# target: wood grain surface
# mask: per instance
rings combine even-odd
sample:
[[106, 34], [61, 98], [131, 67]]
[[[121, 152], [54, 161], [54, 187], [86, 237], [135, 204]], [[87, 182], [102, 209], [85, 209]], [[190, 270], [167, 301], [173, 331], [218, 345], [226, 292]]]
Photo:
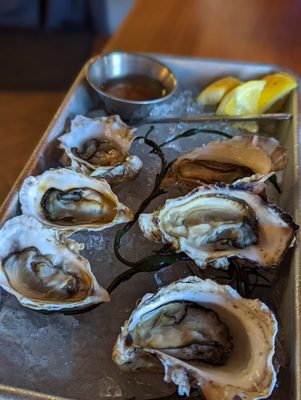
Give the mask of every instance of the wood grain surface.
[[0, 203], [3, 201], [5, 196], [21, 171], [31, 154], [39, 139], [44, 132], [47, 126], [63, 98], [64, 92], [0, 92], [0, 127], [1, 135], [0, 158]]
[[105, 50], [109, 51], [116, 50], [150, 52], [227, 59], [251, 61], [263, 63], [274, 63], [294, 69], [297, 73], [301, 74], [301, 53], [300, 49], [301, 31], [301, 0], [190, 0], [138, 0], [134, 8], [119, 30], [108, 43]]
[[[36, 91], [28, 90], [24, 91], [0, 90], [0, 137], [1, 141], [0, 152], [0, 205], [29, 158], [42, 135], [45, 131], [55, 113], [63, 99], [65, 91], [55, 90], [51, 90]], [[92, 49], [92, 56], [100, 51], [108, 39], [100, 36], [95, 38]], [[49, 47], [49, 51], [54, 50]], [[51, 72], [47, 75], [51, 76]]]

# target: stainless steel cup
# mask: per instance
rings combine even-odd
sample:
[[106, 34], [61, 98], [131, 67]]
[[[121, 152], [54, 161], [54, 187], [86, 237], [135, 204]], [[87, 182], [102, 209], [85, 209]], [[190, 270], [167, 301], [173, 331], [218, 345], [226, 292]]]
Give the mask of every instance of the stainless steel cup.
[[[119, 114], [124, 119], [129, 119], [134, 111], [140, 108], [157, 104], [169, 98], [174, 92], [177, 85], [176, 78], [169, 68], [160, 62], [150, 57], [135, 53], [113, 52], [92, 58], [88, 63], [86, 69], [86, 79], [93, 89], [97, 92], [100, 99], [104, 105], [105, 110], [110, 114]], [[165, 96], [150, 100], [140, 101], [126, 100], [111, 95], [100, 89], [101, 85], [111, 79], [123, 77], [130, 74], [146, 76], [157, 80], [162, 84], [165, 89]]]

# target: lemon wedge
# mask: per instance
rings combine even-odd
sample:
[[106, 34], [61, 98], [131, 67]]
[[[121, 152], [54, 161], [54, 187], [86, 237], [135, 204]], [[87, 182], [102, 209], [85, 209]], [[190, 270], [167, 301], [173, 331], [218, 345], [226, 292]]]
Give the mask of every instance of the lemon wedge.
[[266, 83], [264, 88], [259, 97], [258, 112], [262, 113], [269, 109], [275, 105], [274, 111], [279, 111], [284, 102], [278, 100], [285, 100], [285, 98], [293, 89], [297, 87], [297, 81], [292, 76], [284, 72], [280, 72], [265, 76], [263, 79]]
[[217, 109], [216, 114], [221, 115], [237, 116], [241, 115], [256, 114], [258, 113], [258, 104], [261, 93], [265, 86], [266, 81], [262, 80], [252, 80], [238, 86], [225, 95], [221, 101]]
[[224, 95], [230, 91], [241, 83], [238, 79], [231, 77], [225, 77], [214, 82], [205, 88], [198, 96], [196, 100], [198, 104], [209, 105], [216, 105], [220, 102]]

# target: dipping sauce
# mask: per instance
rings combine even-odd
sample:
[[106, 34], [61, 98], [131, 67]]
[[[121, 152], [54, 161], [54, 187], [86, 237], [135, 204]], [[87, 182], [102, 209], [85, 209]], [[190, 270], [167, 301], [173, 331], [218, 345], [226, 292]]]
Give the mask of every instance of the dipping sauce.
[[166, 90], [160, 81], [143, 75], [130, 74], [123, 77], [115, 78], [109, 80], [103, 83], [100, 87], [101, 90], [115, 97], [126, 100], [139, 101], [143, 101], [156, 99], [165, 96]]

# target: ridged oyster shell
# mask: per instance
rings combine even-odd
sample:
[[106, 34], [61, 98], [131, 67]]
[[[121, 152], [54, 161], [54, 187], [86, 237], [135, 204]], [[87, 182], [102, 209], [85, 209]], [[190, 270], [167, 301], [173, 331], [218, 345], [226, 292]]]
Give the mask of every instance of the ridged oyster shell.
[[170, 244], [178, 252], [184, 251], [199, 267], [205, 268], [209, 262], [215, 267], [227, 267], [229, 258], [235, 257], [240, 259], [244, 259], [265, 267], [277, 266], [288, 248], [295, 243], [295, 232], [298, 227], [289, 215], [265, 198], [260, 192], [265, 184], [238, 184], [236, 185], [211, 185], [198, 187], [185, 196], [167, 200], [162, 207], [150, 214], [140, 214], [139, 219], [139, 225], [145, 237], [153, 241]]
[[[32, 176], [25, 179], [20, 190], [19, 196], [23, 213], [34, 217], [42, 223], [51, 227], [71, 233], [77, 231], [86, 229], [91, 230], [100, 231], [109, 227], [132, 220], [133, 216], [132, 212], [124, 205], [120, 203], [117, 197], [112, 191], [108, 183], [104, 180], [98, 180], [81, 174], [69, 169], [61, 168], [63, 169], [51, 169], [36, 177]], [[61, 205], [59, 197], [63, 200], [64, 206]]]
[[174, 182], [183, 182], [191, 187], [195, 187], [201, 184], [210, 184], [218, 182], [222, 182], [228, 184], [238, 181], [246, 182], [251, 181], [265, 180], [272, 174], [285, 168], [287, 159], [287, 152], [285, 148], [281, 146], [277, 140], [271, 137], [253, 136], [250, 135], [246, 136], [236, 136], [228, 140], [210, 142], [202, 147], [194, 149], [190, 152], [181, 156], [173, 163], [162, 184], [163, 187], [167, 187]]
[[[164, 381], [176, 383], [179, 394], [189, 396], [191, 388], [198, 388], [207, 400], [226, 400], [241, 399], [248, 400], [265, 398], [270, 395], [276, 382], [276, 373], [272, 364], [272, 360], [275, 349], [275, 338], [278, 328], [277, 322], [273, 314], [266, 305], [258, 300], [243, 299], [231, 286], [222, 286], [209, 279], [203, 280], [196, 277], [188, 277], [160, 289], [154, 294], [146, 294], [121, 329], [121, 333], [116, 341], [113, 352], [113, 360], [122, 369], [126, 371], [137, 371], [146, 369], [155, 370], [162, 364], [164, 368]], [[197, 329], [195, 323], [183, 325], [182, 321], [172, 322], [172, 315], [162, 315], [152, 323], [152, 313], [165, 305], [177, 302], [186, 302], [193, 303], [214, 311], [222, 322], [228, 327], [233, 343], [233, 348], [224, 364], [217, 366], [210, 366], [197, 360], [181, 359], [169, 354], [162, 348], [158, 349], [151, 344], [140, 346], [135, 343], [136, 331], [141, 335], [141, 326], [144, 326], [145, 340], [163, 342], [166, 334], [166, 342], [170, 343], [178, 330], [182, 328], [181, 339], [185, 344], [187, 334], [193, 335], [195, 345], [204, 332], [205, 338], [209, 330], [201, 328]], [[147, 326], [153, 330], [146, 330]]]
[[135, 179], [142, 167], [142, 162], [137, 156], [128, 154], [130, 147], [135, 137], [133, 134], [135, 128], [130, 128], [122, 121], [118, 115], [93, 119], [78, 115], [71, 121], [71, 128], [69, 132], [59, 137], [60, 142], [60, 146], [64, 151], [67, 157], [63, 158], [64, 165], [68, 166], [71, 161], [71, 168], [78, 172], [97, 178], [104, 178], [112, 185], [118, 184], [122, 182]]
[[110, 298], [106, 290], [99, 285], [92, 272], [88, 260], [82, 257], [79, 253], [83, 246], [72, 240], [59, 237], [56, 230], [45, 227], [32, 217], [22, 215], [14, 218], [6, 222], [0, 231], [0, 284], [3, 289], [15, 296], [22, 305], [33, 309], [53, 311], [82, 309], [101, 302], [108, 302]]

